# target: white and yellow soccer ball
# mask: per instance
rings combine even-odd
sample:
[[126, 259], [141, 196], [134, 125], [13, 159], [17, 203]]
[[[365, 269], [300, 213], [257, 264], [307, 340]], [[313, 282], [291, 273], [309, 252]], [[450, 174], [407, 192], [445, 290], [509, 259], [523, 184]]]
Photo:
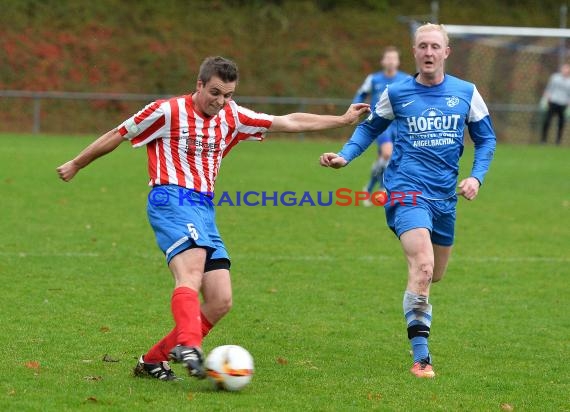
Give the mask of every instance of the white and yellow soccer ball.
[[249, 384], [252, 379], [254, 371], [254, 363], [253, 358], [249, 352], [242, 347], [235, 345], [225, 345], [214, 348], [208, 355], [205, 361], [205, 367], [208, 378], [214, 385], [217, 389], [221, 389], [229, 391], [239, 391]]

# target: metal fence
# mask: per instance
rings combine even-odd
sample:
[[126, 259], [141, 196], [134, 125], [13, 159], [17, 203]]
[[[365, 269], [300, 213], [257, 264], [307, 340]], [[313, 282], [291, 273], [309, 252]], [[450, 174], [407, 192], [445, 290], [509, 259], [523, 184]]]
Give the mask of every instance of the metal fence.
[[[31, 121], [33, 134], [40, 133], [42, 130], [41, 124], [42, 120], [43, 101], [51, 99], [62, 100], [75, 100], [94, 101], [98, 100], [111, 101], [125, 101], [148, 102], [173, 96], [171, 95], [149, 94], [115, 93], [68, 92], [56, 91], [32, 91], [10, 90], [0, 90], [0, 98], [17, 98], [30, 100], [32, 105], [32, 117]], [[329, 106], [346, 108], [352, 101], [348, 99], [328, 98], [310, 98], [288, 97], [264, 96], [240, 96], [235, 98], [240, 104], [249, 105], [268, 105], [293, 106], [295, 111], [305, 111], [307, 106]]]
[[[22, 110], [17, 114], [21, 121], [15, 123], [20, 130], [10, 130], [18, 132], [31, 132], [37, 135], [43, 131], [42, 120], [47, 111], [51, 110], [51, 106], [45, 107], [45, 101], [51, 100], [60, 101], [76, 101], [93, 102], [97, 101], [114, 102], [137, 102], [137, 108], [144, 103], [171, 96], [156, 94], [107, 93], [40, 91], [0, 90], [0, 99], [18, 99], [25, 102], [24, 106], [31, 106], [31, 110]], [[537, 141], [537, 131], [541, 116], [541, 112], [538, 105], [528, 104], [514, 104], [490, 103], [489, 108], [492, 113], [499, 140], [520, 143], [532, 143]], [[273, 96], [236, 96], [235, 99], [241, 104], [251, 107], [255, 110], [265, 111], [270, 105], [273, 113], [296, 111], [311, 111], [317, 113], [337, 113], [342, 111], [350, 105], [351, 99], [327, 98], [281, 97]], [[527, 124], [528, 133], [509, 136], [508, 125], [513, 118], [518, 119]]]

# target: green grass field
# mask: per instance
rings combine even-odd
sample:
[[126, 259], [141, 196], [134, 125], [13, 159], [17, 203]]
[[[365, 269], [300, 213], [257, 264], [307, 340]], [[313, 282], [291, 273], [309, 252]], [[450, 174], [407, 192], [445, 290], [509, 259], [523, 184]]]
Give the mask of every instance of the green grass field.
[[[399, 244], [385, 225], [382, 208], [346, 207], [219, 207], [218, 224], [233, 259], [234, 308], [205, 341], [205, 351], [222, 344], [239, 344], [251, 351], [257, 364], [253, 383], [241, 393], [214, 392], [207, 382], [191, 380], [167, 383], [131, 377], [136, 358], [173, 326], [169, 308], [172, 280], [146, 220], [146, 162], [144, 149], [134, 150], [125, 146], [81, 172], [71, 184], [59, 182], [54, 168], [77, 153], [92, 138], [1, 135], [0, 140], [0, 275], [4, 286], [0, 292], [2, 331], [0, 338], [0, 410], [5, 411], [163, 411], [341, 411], [364, 410], [422, 411], [500, 411], [512, 406], [515, 411], [570, 411], [570, 322], [567, 314], [570, 290], [570, 149], [551, 147], [499, 146], [491, 171], [476, 202], [459, 201], [456, 245], [446, 278], [431, 289], [434, 308], [431, 345], [438, 377], [434, 380], [416, 380], [408, 371], [411, 362], [401, 306], [406, 270]], [[243, 143], [224, 161], [217, 191], [330, 191], [345, 186], [359, 191], [367, 177], [372, 152], [341, 172], [318, 167], [317, 158], [322, 151], [339, 149], [340, 143], [306, 138], [259, 143]], [[469, 148], [464, 156], [461, 176], [468, 174], [472, 156]], [[103, 362], [105, 354], [118, 362]]]

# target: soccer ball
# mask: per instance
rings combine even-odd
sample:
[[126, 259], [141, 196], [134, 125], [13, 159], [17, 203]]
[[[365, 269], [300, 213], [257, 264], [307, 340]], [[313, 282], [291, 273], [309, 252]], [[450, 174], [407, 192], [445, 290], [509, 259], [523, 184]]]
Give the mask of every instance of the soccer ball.
[[221, 389], [229, 391], [238, 391], [244, 388], [251, 381], [254, 371], [254, 363], [251, 354], [245, 349], [236, 345], [225, 345], [217, 347], [210, 352], [205, 361], [205, 367], [208, 378], [214, 385], [217, 389]]

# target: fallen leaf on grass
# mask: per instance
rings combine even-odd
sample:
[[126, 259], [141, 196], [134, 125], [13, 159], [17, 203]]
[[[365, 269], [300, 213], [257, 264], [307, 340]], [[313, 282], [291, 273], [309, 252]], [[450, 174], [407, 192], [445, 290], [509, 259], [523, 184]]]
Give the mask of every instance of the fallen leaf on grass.
[[110, 328], [107, 326], [103, 326], [100, 328], [100, 332], [105, 333], [110, 332]]
[[24, 364], [24, 365], [26, 368], [31, 369], [39, 370], [40, 366], [40, 363], [36, 361], [29, 361]]
[[83, 379], [90, 381], [98, 381], [102, 380], [102, 376], [84, 376]]
[[281, 357], [278, 357], [276, 360], [278, 364], [283, 365], [287, 365], [288, 363], [289, 362], [285, 359]]
[[302, 360], [298, 362], [296, 362], [300, 365], [309, 368], [309, 369], [318, 370], [318, 367], [315, 366], [311, 360]]
[[8, 391], [7, 395], [9, 396], [13, 396], [17, 393], [16, 392], [14, 389], [10, 389], [12, 390]]
[[194, 394], [191, 392], [190, 391], [187, 395], [187, 399], [191, 401], [195, 400], [194, 399]]
[[98, 401], [96, 397], [92, 396], [89, 397], [85, 399], [88, 401], [95, 402], [97, 402]]
[[501, 410], [506, 411], [514, 411], [514, 407], [510, 404], [506, 403], [500, 404]]
[[367, 396], [367, 399], [370, 400], [380, 400], [382, 399], [382, 395], [379, 393], [371, 393], [369, 392]]
[[105, 354], [102, 359], [102, 361], [107, 362], [119, 362], [119, 360], [111, 357], [110, 355], [106, 354]]

